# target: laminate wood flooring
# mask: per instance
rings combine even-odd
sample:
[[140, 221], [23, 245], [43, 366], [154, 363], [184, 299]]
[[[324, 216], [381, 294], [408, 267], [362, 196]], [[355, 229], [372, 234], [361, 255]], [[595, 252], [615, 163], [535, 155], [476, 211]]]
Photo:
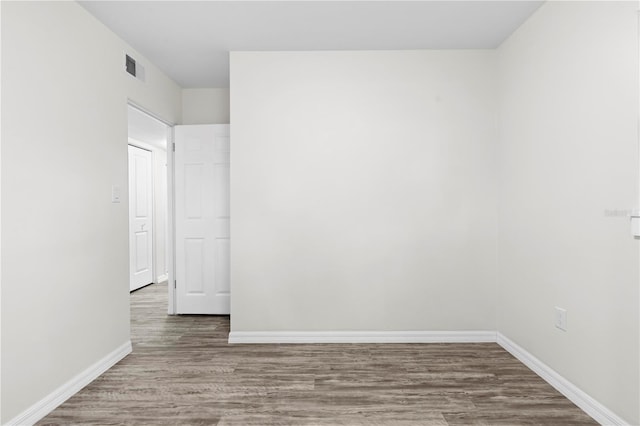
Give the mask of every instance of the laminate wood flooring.
[[598, 424], [497, 344], [386, 344], [228, 345], [229, 316], [166, 316], [167, 286], [159, 284], [142, 289], [131, 295], [132, 338], [133, 352], [38, 423], [44, 425], [327, 425], [591, 425]]

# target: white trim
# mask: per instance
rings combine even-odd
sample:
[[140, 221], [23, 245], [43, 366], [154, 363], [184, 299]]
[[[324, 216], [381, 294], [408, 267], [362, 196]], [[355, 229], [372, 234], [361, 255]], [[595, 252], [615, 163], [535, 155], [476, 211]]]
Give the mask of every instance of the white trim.
[[562, 394], [595, 420], [602, 425], [630, 425], [628, 423], [596, 400], [559, 374], [554, 370], [505, 336], [498, 332], [497, 335], [497, 343]]
[[[229, 344], [266, 343], [436, 343], [475, 343], [496, 342], [508, 352], [552, 386], [595, 420], [602, 425], [628, 426], [628, 423], [524, 349], [499, 332], [487, 331], [403, 331], [342, 331], [328, 332], [324, 331], [310, 332], [250, 332], [236, 331], [229, 334]], [[109, 369], [132, 351], [132, 346], [130, 340], [64, 384], [47, 396], [8, 422], [7, 426], [15, 425], [25, 426], [34, 424], [43, 418], [61, 404]]]
[[9, 421], [6, 425], [29, 426], [34, 424], [43, 418], [68, 399], [90, 383], [130, 353], [132, 352], [132, 345], [130, 340], [88, 368], [71, 379], [20, 414]]
[[134, 146], [136, 147], [153, 153], [154, 150], [164, 150], [164, 148], [163, 148], [149, 144], [130, 137], [128, 137], [128, 145]]
[[174, 199], [175, 194], [174, 181], [174, 156], [175, 130], [173, 125], [167, 128], [167, 204], [168, 210], [167, 225], [166, 259], [166, 263], [168, 278], [168, 315], [174, 315], [177, 313], [176, 306], [175, 283], [175, 203]]
[[294, 331], [268, 332], [260, 332], [232, 331], [229, 335], [229, 344], [260, 343], [465, 343], [496, 342], [496, 331], [329, 331], [321, 331], [299, 332]]
[[171, 121], [167, 120], [156, 114], [150, 110], [130, 99], [128, 97], [127, 101], [127, 105], [128, 105], [140, 111], [165, 124], [170, 127], [172, 127], [176, 124]]
[[627, 422], [524, 349], [499, 332], [491, 331], [338, 331], [331, 332], [323, 331], [302, 332], [296, 331], [261, 332], [232, 331], [229, 335], [228, 343], [233, 344], [272, 344], [276, 343], [299, 344], [328, 343], [476, 343], [493, 342], [497, 343], [526, 366], [538, 375], [595, 420], [602, 425], [629, 426]]
[[157, 282], [155, 283], [161, 283], [165, 281], [168, 281], [168, 273], [164, 273], [164, 274], [158, 276], [156, 279]]

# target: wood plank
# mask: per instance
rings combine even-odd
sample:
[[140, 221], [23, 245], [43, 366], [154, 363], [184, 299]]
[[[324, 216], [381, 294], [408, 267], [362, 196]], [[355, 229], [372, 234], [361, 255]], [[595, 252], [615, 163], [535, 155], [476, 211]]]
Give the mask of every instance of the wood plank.
[[495, 343], [465, 344], [390, 344], [228, 345], [229, 316], [166, 316], [167, 287], [156, 284], [131, 294], [131, 308], [133, 353], [44, 418], [38, 425], [98, 424], [193, 425], [439, 425], [597, 425], [592, 419]]

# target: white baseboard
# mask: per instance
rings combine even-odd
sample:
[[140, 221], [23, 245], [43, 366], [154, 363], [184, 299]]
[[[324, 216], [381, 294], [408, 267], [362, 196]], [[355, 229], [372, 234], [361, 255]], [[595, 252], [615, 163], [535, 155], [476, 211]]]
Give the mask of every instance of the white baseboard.
[[332, 343], [467, 343], [496, 342], [552, 386], [600, 424], [610, 426], [628, 426], [628, 423], [531, 354], [499, 332], [491, 331], [390, 331], [383, 332], [374, 331], [296, 332], [254, 332], [236, 331], [229, 334], [229, 344], [272, 344], [276, 343], [295, 344]]
[[166, 273], [162, 275], [161, 275], [156, 278], [156, 282], [154, 283], [161, 283], [168, 280], [168, 274]]
[[595, 420], [602, 425], [613, 426], [628, 426], [629, 424], [596, 400], [559, 374], [554, 370], [505, 336], [497, 332], [497, 343], [501, 346], [557, 390]]
[[232, 331], [229, 335], [229, 344], [235, 344], [286, 343], [298, 344], [323, 343], [463, 343], [496, 342], [496, 331], [339, 331], [329, 332], [323, 331], [301, 332], [256, 332]]
[[[375, 331], [351, 332], [340, 331], [332, 332], [248, 332], [236, 331], [229, 334], [229, 344], [260, 343], [435, 343], [467, 343], [496, 342], [594, 419], [602, 425], [628, 426], [628, 423], [531, 354], [502, 334], [491, 331], [419, 331], [379, 332]], [[25, 426], [34, 424], [133, 351], [130, 340], [64, 384], [7, 423], [8, 426]]]
[[121, 346], [68, 381], [48, 395], [8, 422], [6, 426], [31, 426], [43, 418], [64, 402], [113, 366], [127, 355], [132, 352], [132, 345], [130, 341]]

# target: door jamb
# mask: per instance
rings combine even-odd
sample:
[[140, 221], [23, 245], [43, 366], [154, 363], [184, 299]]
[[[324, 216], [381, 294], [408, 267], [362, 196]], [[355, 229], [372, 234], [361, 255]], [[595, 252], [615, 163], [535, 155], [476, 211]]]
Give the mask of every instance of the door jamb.
[[174, 175], [175, 136], [174, 126], [169, 126], [167, 130], [167, 189], [168, 193], [167, 196], [168, 214], [167, 218], [168, 236], [168, 244], [166, 244], [168, 276], [168, 315], [177, 315], [176, 304], [176, 290], [175, 267], [175, 198]]
[[168, 315], [176, 315], [175, 296], [175, 236], [174, 213], [174, 153], [173, 149], [174, 137], [174, 123], [162, 118], [148, 109], [138, 104], [131, 99], [127, 99], [127, 105], [144, 113], [163, 123], [167, 126], [167, 204], [168, 210], [167, 214], [168, 240], [166, 246], [166, 251], [168, 275]]

